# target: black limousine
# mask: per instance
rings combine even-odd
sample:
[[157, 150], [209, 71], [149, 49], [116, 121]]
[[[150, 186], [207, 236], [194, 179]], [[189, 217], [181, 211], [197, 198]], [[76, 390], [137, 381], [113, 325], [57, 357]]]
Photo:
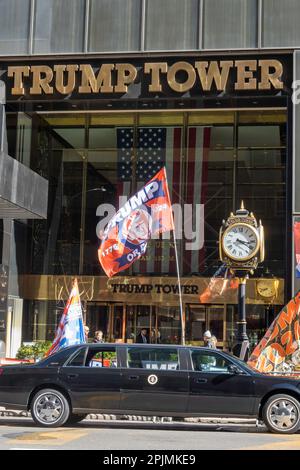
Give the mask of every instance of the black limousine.
[[7, 366], [0, 367], [0, 406], [12, 409], [30, 410], [33, 420], [39, 425], [47, 427], [56, 427], [81, 421], [90, 413], [135, 414], [153, 416], [194, 417], [214, 416], [221, 417], [253, 417], [263, 421], [271, 432], [280, 433], [295, 433], [300, 427], [300, 379], [264, 375], [257, 372], [238, 359], [222, 351], [190, 346], [138, 344], [83, 344], [66, 348], [36, 364]]

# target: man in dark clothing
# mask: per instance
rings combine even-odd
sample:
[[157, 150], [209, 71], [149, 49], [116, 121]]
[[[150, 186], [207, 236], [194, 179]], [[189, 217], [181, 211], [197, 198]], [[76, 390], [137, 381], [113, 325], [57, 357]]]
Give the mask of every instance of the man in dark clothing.
[[144, 327], [137, 336], [136, 341], [136, 343], [148, 343], [147, 331]]

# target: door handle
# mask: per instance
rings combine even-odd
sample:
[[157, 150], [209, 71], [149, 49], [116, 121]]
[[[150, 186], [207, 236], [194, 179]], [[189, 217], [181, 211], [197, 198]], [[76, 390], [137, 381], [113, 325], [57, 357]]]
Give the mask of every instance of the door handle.
[[76, 374], [70, 374], [66, 377], [69, 379], [73, 379], [78, 377], [80, 375]]
[[198, 383], [207, 383], [207, 379], [201, 378], [197, 379], [195, 379], [195, 382]]
[[129, 380], [138, 380], [139, 378], [139, 376], [135, 375], [131, 375], [130, 377], [129, 375]]

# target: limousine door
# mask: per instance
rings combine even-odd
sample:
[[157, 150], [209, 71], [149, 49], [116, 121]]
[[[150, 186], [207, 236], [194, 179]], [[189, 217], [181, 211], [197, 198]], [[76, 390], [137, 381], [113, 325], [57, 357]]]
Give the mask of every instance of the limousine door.
[[74, 409], [99, 410], [118, 410], [120, 405], [120, 369], [117, 363], [116, 348], [98, 345], [87, 349], [83, 348], [79, 354], [72, 359], [70, 363], [60, 369], [60, 379], [67, 387], [72, 399], [72, 404]]
[[188, 411], [206, 415], [252, 415], [254, 407], [254, 382], [251, 374], [238, 374], [230, 371], [231, 362], [226, 358], [217, 352], [204, 351], [199, 350], [190, 350], [191, 358], [190, 389]]
[[127, 347], [127, 355], [125, 358], [127, 367], [122, 368], [121, 373], [121, 399], [120, 410], [149, 411], [167, 413], [172, 412], [176, 413], [185, 412], [187, 407], [188, 394], [189, 386], [187, 370], [180, 370], [181, 358], [181, 351], [174, 347], [166, 348], [162, 348], [146, 346], [136, 347]]

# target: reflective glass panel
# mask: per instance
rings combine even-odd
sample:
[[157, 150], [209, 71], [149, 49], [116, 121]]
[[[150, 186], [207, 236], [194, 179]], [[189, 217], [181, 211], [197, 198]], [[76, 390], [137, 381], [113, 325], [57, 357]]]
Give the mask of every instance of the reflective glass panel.
[[263, 45], [265, 47], [286, 47], [299, 46], [300, 36], [299, 24], [300, 6], [299, 0], [285, 0], [284, 2], [281, 0], [263, 0], [263, 7], [262, 29]]
[[83, 52], [83, 37], [85, 17], [85, 4], [84, 0], [36, 0], [35, 24], [34, 33], [34, 53], [79, 52]]
[[145, 46], [147, 50], [179, 50], [196, 49], [198, 40], [198, 0], [148, 0], [146, 4], [146, 31]]
[[89, 51], [101, 52], [104, 51], [137, 51], [140, 47], [140, 32], [141, 2], [138, 0], [91, 0], [89, 31]]
[[204, 0], [204, 33], [203, 37], [205, 49], [247, 48], [256, 46], [257, 0]]
[[30, 9], [30, 0], [0, 0], [0, 53], [5, 55], [12, 54], [26, 54], [28, 51], [29, 25]]

